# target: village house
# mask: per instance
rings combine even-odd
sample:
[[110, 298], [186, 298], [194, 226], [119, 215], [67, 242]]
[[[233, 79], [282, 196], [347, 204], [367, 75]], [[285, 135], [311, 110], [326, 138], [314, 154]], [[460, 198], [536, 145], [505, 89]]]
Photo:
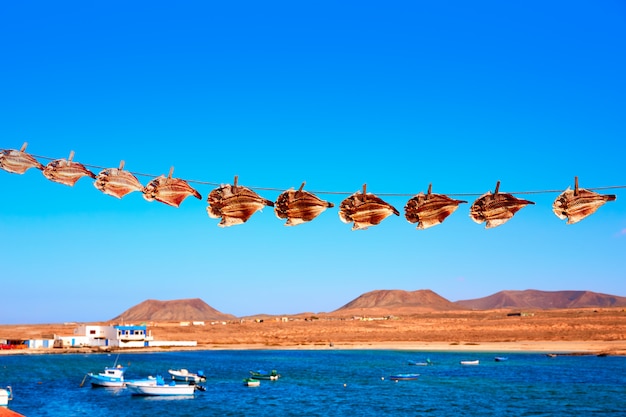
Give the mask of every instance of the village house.
[[33, 348], [38, 347], [70, 348], [85, 347], [116, 348], [133, 348], [173, 346], [188, 347], [198, 346], [196, 341], [155, 341], [150, 331], [148, 331], [146, 325], [110, 325], [106, 326], [82, 324], [74, 329], [74, 335], [70, 336], [55, 336], [53, 345], [49, 346], [44, 346], [38, 342], [35, 346], [28, 346]]

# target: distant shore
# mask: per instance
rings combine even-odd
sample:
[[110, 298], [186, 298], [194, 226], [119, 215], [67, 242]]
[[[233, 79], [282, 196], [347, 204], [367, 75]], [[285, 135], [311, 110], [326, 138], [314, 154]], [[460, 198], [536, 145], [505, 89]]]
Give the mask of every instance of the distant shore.
[[[364, 318], [324, 316], [282, 317], [269, 317], [192, 325], [176, 322], [146, 322], [148, 335], [156, 341], [172, 341], [172, 347], [139, 348], [115, 350], [107, 347], [106, 352], [147, 352], [201, 350], [272, 350], [371, 349], [433, 351], [520, 352], [626, 355], [626, 312], [623, 308], [601, 309], [584, 309], [536, 310], [513, 315], [507, 310], [448, 312], [428, 312], [404, 316]], [[77, 323], [32, 325], [0, 325], [0, 339], [14, 340], [47, 339], [75, 334]], [[7, 354], [79, 353], [103, 352], [102, 348], [74, 347], [61, 349], [34, 349], [0, 350], [0, 355]], [[196, 347], [175, 347], [175, 341], [196, 341]], [[107, 322], [98, 324], [113, 325], [118, 323]]]

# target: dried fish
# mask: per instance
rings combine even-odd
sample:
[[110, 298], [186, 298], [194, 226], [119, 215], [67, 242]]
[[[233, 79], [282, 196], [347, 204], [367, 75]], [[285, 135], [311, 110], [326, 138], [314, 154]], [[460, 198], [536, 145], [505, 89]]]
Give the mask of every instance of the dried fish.
[[333, 203], [322, 200], [313, 194], [303, 190], [304, 182], [299, 190], [289, 189], [280, 194], [275, 203], [274, 211], [277, 217], [281, 219], [288, 219], [284, 226], [293, 226], [307, 222], [312, 220], [328, 208], [334, 207]]
[[207, 199], [208, 204], [207, 211], [210, 218], [222, 218], [218, 226], [223, 227], [227, 227], [245, 223], [253, 214], [267, 206], [275, 206], [272, 201], [263, 198], [249, 188], [237, 185], [237, 176], [233, 185], [223, 185], [211, 191]]
[[74, 154], [72, 150], [68, 159], [60, 159], [54, 160], [48, 163], [43, 170], [43, 175], [50, 180], [56, 182], [69, 186], [74, 186], [77, 181], [81, 178], [87, 176], [95, 179], [96, 175], [85, 167], [83, 164], [72, 161]]
[[384, 219], [393, 214], [399, 216], [399, 211], [394, 207], [373, 194], [366, 192], [366, 185], [363, 185], [363, 192], [357, 192], [343, 200], [340, 205], [339, 212], [340, 220], [345, 223], [354, 222], [352, 230], [364, 230], [371, 226], [380, 224]]
[[183, 200], [190, 196], [193, 196], [198, 199], [202, 198], [200, 193], [189, 185], [187, 181], [176, 178], [172, 178], [173, 167], [167, 177], [163, 175], [155, 178], [146, 185], [143, 189], [143, 196], [147, 201], [151, 201], [155, 200], [174, 207], [179, 207]]
[[467, 203], [467, 201], [453, 199], [445, 195], [432, 193], [432, 185], [429, 185], [427, 195], [422, 192], [409, 199], [405, 207], [405, 218], [411, 223], [417, 223], [417, 229], [426, 229], [437, 225], [441, 223], [451, 214], [457, 210], [459, 204], [463, 203]]
[[612, 201], [616, 200], [616, 195], [604, 195], [582, 188], [578, 188], [578, 177], [575, 177], [575, 189], [571, 191], [570, 186], [554, 200], [553, 207], [553, 212], [562, 220], [567, 219], [567, 224], [573, 224], [596, 212], [598, 208], [605, 204], [608, 201]]
[[134, 191], [143, 191], [144, 187], [134, 175], [128, 171], [123, 170], [124, 161], [121, 161], [119, 168], [111, 168], [102, 170], [97, 176], [94, 185], [97, 189], [108, 195], [110, 195], [120, 199], [124, 196]]
[[473, 203], [470, 209], [470, 217], [477, 223], [486, 222], [486, 228], [493, 228], [502, 225], [512, 218], [517, 212], [527, 205], [534, 204], [534, 202], [517, 198], [510, 194], [502, 193], [498, 192], [500, 182], [498, 181], [495, 192], [492, 195], [491, 191], [484, 194]]
[[27, 145], [25, 142], [20, 150], [2, 150], [0, 153], [0, 168], [1, 168], [10, 173], [23, 174], [30, 168], [36, 168], [43, 171], [44, 166], [40, 163], [31, 155], [25, 152]]

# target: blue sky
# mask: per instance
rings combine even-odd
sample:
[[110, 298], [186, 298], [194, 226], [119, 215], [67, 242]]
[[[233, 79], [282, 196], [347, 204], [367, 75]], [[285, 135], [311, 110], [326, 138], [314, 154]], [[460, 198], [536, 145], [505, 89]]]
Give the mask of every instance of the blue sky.
[[[580, 1], [380, 2], [158, 2], [15, 2], [3, 6], [0, 22], [0, 149], [18, 149], [28, 141], [28, 152], [44, 158], [66, 158], [73, 149], [75, 161], [95, 167], [117, 167], [122, 159], [129, 171], [157, 176], [174, 167], [174, 176], [192, 181], [203, 200], [188, 198], [178, 209], [144, 199], [135, 192], [119, 200], [99, 192], [88, 177], [69, 187], [49, 181], [36, 169], [20, 175], [0, 171], [0, 251], [2, 255], [0, 323], [34, 323], [107, 320], [147, 299], [200, 298], [218, 310], [235, 316], [333, 311], [362, 294], [376, 289], [431, 290], [452, 301], [484, 297], [502, 290], [588, 290], [626, 297], [626, 152], [626, 3], [610, 0], [592, 3]], [[234, 176], [272, 201], [282, 191], [306, 181], [306, 189], [336, 204], [310, 223], [286, 228], [269, 207], [242, 225], [222, 229], [206, 213], [208, 193], [220, 183], [232, 183]], [[567, 225], [550, 210], [558, 191], [516, 196], [535, 201], [506, 224], [490, 230], [468, 218], [470, 203], [500, 181], [500, 192], [565, 190], [577, 175], [582, 188], [621, 186], [600, 192], [618, 197], [578, 224]], [[337, 208], [341, 200], [365, 185], [402, 212], [367, 230], [355, 231], [339, 220]], [[403, 210], [407, 200], [433, 183], [433, 191], [469, 200], [439, 226], [421, 231], [405, 220]]]

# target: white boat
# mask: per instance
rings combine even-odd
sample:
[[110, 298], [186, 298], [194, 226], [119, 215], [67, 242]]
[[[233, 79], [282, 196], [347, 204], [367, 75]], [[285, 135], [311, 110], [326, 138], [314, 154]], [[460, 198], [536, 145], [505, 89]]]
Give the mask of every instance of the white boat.
[[89, 373], [85, 376], [89, 377], [91, 385], [94, 387], [124, 387], [124, 374], [127, 368], [120, 365], [118, 365], [114, 367], [106, 367], [104, 372], [98, 373]]
[[130, 395], [147, 396], [177, 396], [184, 395], [188, 396], [193, 395], [196, 389], [196, 384], [176, 384], [175, 380], [165, 384], [164, 380], [161, 376], [157, 376], [153, 384], [151, 379], [135, 381], [127, 381], [126, 386], [132, 394]]
[[157, 378], [156, 378], [152, 376], [148, 376], [147, 378], [142, 379], [128, 380], [125, 382], [125, 386], [129, 385], [130, 384], [137, 386], [141, 385], [144, 386], [153, 386], [157, 384]]
[[11, 386], [7, 386], [6, 389], [4, 389], [0, 388], [0, 406], [8, 406], [8, 402], [13, 399], [13, 395]]
[[183, 369], [175, 370], [170, 369], [168, 372], [172, 377], [173, 380], [179, 381], [199, 383], [206, 380], [206, 376], [204, 375], [203, 371], [199, 371], [196, 373], [189, 372], [187, 369]]
[[416, 374], [412, 373], [410, 374], [399, 374], [391, 375], [389, 378], [394, 381], [414, 380], [418, 378], [420, 374]]
[[463, 365], [479, 365], [479, 360], [467, 360], [463, 361], [460, 361], [460, 364]]
[[244, 385], [245, 385], [249, 387], [256, 387], [260, 386], [260, 380], [252, 378], [245, 378], [244, 381]]

